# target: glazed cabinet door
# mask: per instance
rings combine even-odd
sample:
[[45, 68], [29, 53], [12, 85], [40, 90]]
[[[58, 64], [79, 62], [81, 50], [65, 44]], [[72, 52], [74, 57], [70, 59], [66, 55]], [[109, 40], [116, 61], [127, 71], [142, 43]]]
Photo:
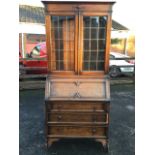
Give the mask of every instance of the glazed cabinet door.
[[97, 75], [102, 74], [102, 75], [107, 72], [108, 66], [109, 61], [108, 61], [107, 57], [109, 57], [109, 43], [110, 39], [108, 39], [110, 34], [111, 29], [108, 29], [110, 20], [111, 20], [109, 15], [106, 13], [94, 13], [96, 14], [90, 13], [92, 14], [85, 12], [87, 13], [83, 12], [85, 13], [81, 13], [80, 18], [80, 32], [79, 34], [81, 43], [80, 44], [80, 66], [79, 71], [82, 74], [88, 74]]
[[47, 23], [46, 21], [47, 31], [50, 33], [47, 33], [47, 46], [49, 51], [46, 53], [48, 53], [48, 57], [49, 63], [48, 68], [49, 72], [51, 72], [57, 74], [75, 74], [76, 70], [77, 62], [76, 58], [77, 48], [77, 21], [78, 23], [77, 19], [78, 17], [74, 14], [76, 13], [55, 13], [57, 14], [48, 15], [46, 18]]

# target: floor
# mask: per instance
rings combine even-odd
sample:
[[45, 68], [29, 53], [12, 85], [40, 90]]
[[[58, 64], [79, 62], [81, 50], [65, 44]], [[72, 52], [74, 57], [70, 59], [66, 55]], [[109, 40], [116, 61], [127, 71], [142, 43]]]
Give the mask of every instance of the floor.
[[[103, 149], [101, 143], [90, 140], [81, 139], [81, 140], [74, 139], [70, 140], [61, 140], [54, 143], [52, 147], [46, 150], [45, 145], [44, 122], [44, 88], [39, 90], [30, 90], [20, 91], [19, 102], [20, 100], [20, 110], [19, 114], [20, 118], [20, 155], [104, 155]], [[111, 103], [110, 120], [110, 124], [109, 141], [110, 139], [109, 155], [135, 155], [135, 129], [134, 131], [135, 125], [135, 89], [133, 84], [127, 84], [119, 85], [121, 84], [111, 85]]]

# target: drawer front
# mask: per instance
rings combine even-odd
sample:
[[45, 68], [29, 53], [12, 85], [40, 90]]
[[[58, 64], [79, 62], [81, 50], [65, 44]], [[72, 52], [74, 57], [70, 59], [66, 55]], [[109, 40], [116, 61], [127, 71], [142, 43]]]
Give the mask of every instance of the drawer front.
[[56, 102], [50, 101], [52, 102], [48, 102], [48, 111], [53, 110], [60, 110], [58, 111], [65, 110], [82, 110], [80, 111], [84, 110], [86, 110], [84, 111], [89, 110], [94, 112], [98, 110], [104, 110], [106, 111], [109, 106], [109, 104], [105, 104], [102, 102], [81, 102], [83, 101], [79, 102], [80, 101], [69, 102], [63, 101], [65, 102]]
[[67, 99], [69, 98], [73, 100], [82, 99], [109, 99], [110, 97], [110, 86], [109, 80], [95, 79], [79, 79], [73, 80], [75, 79], [70, 80], [66, 79], [51, 79], [51, 80], [47, 82], [46, 87], [47, 92], [46, 97], [52, 99]]
[[49, 126], [48, 129], [48, 134], [51, 135], [67, 136], [76, 136], [74, 137], [79, 136], [106, 136], [107, 134], [107, 128], [103, 127], [99, 127], [91, 126], [90, 127], [84, 126]]
[[64, 111], [66, 112], [60, 111], [62, 112], [52, 112], [48, 113], [48, 121], [51, 122], [103, 122], [107, 123], [107, 114], [103, 112], [87, 113], [89, 112], [68, 112]]

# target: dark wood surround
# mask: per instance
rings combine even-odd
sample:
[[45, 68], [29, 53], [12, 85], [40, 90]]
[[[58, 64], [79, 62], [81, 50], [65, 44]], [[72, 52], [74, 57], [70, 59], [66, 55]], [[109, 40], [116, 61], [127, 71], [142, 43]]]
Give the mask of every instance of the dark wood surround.
[[109, 58], [110, 42], [111, 22], [112, 6], [114, 2], [71, 2], [51, 1], [53, 2], [42, 1], [45, 6], [46, 18], [46, 39], [48, 59], [48, 77], [46, 81], [45, 100], [46, 122], [46, 130], [47, 146], [51, 145], [53, 141], [62, 138], [93, 138], [96, 140], [101, 141], [106, 151], [107, 150], [108, 142], [109, 113], [110, 105], [110, 83], [107, 75], [109, 68]]

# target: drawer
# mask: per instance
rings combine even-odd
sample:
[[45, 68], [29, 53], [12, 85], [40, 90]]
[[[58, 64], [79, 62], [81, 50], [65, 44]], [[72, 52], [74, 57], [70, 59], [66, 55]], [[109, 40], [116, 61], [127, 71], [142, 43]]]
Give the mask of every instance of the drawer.
[[81, 136], [85, 137], [83, 136], [106, 136], [107, 134], [107, 129], [106, 127], [102, 127], [98, 126], [99, 127], [93, 126], [48, 126], [48, 134], [51, 135], [55, 135], [55, 136], [57, 135], [66, 137], [67, 136], [71, 136], [75, 137]]
[[69, 111], [60, 111], [62, 112], [57, 111], [53, 111], [48, 113], [48, 119], [47, 117], [48, 122], [98, 122], [107, 123], [108, 119], [108, 114], [104, 112], [93, 112], [95, 113], [86, 111], [85, 112]]
[[73, 102], [69, 101], [71, 102], [67, 101], [62, 101], [64, 102], [60, 101], [54, 102], [55, 101], [51, 101], [47, 103], [48, 107], [48, 111], [55, 110], [60, 110], [58, 111], [65, 110], [81, 110], [79, 111], [85, 110], [89, 110], [94, 112], [95, 111], [99, 110], [103, 110], [107, 111], [109, 106], [110, 105], [102, 102], [93, 102], [79, 101], [81, 102], [77, 101], [71, 101]]
[[52, 78], [54, 79], [48, 79], [46, 82], [46, 90], [45, 97], [46, 95], [46, 100], [69, 100], [67, 99], [74, 100], [84, 100], [82, 99], [91, 100], [110, 100], [110, 84], [108, 79], [66, 79], [64, 78], [60, 79], [56, 79]]

